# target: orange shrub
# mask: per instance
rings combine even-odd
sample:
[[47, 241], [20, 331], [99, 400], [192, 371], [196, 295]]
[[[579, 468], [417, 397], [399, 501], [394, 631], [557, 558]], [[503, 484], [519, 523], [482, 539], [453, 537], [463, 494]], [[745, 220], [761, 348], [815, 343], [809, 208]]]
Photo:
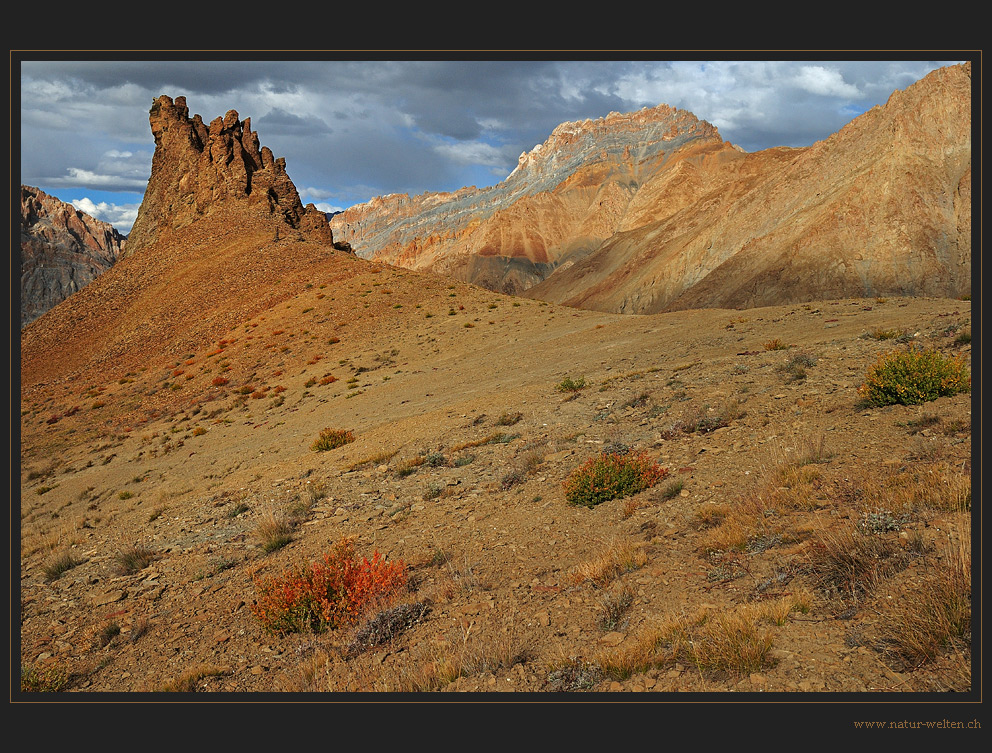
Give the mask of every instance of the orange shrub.
[[348, 430], [325, 428], [321, 432], [317, 439], [311, 444], [311, 450], [317, 452], [327, 451], [344, 445], [353, 442], [355, 438], [352, 432]]
[[221, 386], [225, 385], [229, 383], [229, 379], [222, 376], [218, 376], [212, 379], [212, 385], [217, 386]]
[[351, 539], [343, 539], [333, 550], [308, 566], [296, 566], [276, 577], [255, 583], [258, 597], [251, 609], [265, 628], [275, 633], [303, 632], [310, 630], [317, 633], [355, 622], [360, 616], [405, 585], [407, 578], [405, 564], [401, 561], [387, 563], [377, 550], [371, 558], [356, 559]]

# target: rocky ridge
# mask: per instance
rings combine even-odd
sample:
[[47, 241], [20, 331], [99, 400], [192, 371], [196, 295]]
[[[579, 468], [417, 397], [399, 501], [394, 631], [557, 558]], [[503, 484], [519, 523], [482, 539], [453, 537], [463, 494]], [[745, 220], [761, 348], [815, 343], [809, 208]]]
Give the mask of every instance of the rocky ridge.
[[832, 137], [805, 148], [776, 148], [748, 154], [721, 139], [715, 128], [685, 112], [665, 106], [557, 127], [546, 143], [525, 154], [507, 180], [489, 189], [468, 188], [451, 194], [395, 195], [354, 207], [332, 218], [334, 234], [349, 241], [359, 255], [410, 268], [438, 271], [493, 289], [605, 312], [646, 313], [714, 305], [739, 308], [850, 295], [967, 295], [971, 285], [971, 63], [938, 70], [855, 120]]
[[612, 113], [604, 118], [559, 124], [545, 143], [521, 154], [517, 166], [504, 182], [487, 189], [468, 187], [452, 193], [392, 194], [348, 209], [330, 219], [335, 236], [349, 241], [358, 255], [401, 266], [447, 274], [503, 292], [518, 292], [540, 281], [560, 265], [590, 252], [618, 231], [628, 205], [646, 176], [695, 149], [737, 150], [720, 139], [715, 128], [687, 112], [661, 105], [632, 113]]
[[33, 321], [67, 297], [85, 286], [116, 263], [124, 249], [125, 239], [113, 226], [90, 216], [34, 187], [22, 185], [20, 195], [20, 292], [21, 328]]
[[185, 97], [172, 98], [163, 95], [155, 99], [150, 110], [149, 121], [156, 145], [150, 178], [137, 218], [129, 235], [128, 254], [136, 253], [156, 240], [163, 231], [181, 228], [201, 217], [224, 209], [231, 203], [240, 204], [296, 230], [319, 242], [333, 242], [325, 215], [313, 205], [303, 206], [296, 188], [286, 172], [285, 158], [274, 158], [271, 149], [260, 145], [257, 133], [251, 130], [250, 118], [240, 121], [238, 112], [232, 109], [206, 126], [199, 114], [190, 117]]

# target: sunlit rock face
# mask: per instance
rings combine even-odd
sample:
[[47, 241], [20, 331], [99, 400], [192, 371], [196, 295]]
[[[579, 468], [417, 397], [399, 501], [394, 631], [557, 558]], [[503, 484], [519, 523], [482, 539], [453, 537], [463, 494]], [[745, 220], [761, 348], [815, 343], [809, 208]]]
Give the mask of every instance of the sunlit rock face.
[[558, 126], [546, 142], [523, 154], [508, 179], [488, 189], [465, 188], [453, 193], [382, 196], [332, 217], [334, 236], [349, 243], [358, 255], [406, 267], [441, 272], [493, 289], [597, 310], [638, 313], [704, 306], [746, 307], [833, 297], [880, 295], [966, 296], [971, 288], [971, 66], [967, 64], [940, 69], [861, 116], [829, 138], [805, 148], [775, 148], [749, 154], [721, 138], [713, 126], [687, 112], [664, 106]]

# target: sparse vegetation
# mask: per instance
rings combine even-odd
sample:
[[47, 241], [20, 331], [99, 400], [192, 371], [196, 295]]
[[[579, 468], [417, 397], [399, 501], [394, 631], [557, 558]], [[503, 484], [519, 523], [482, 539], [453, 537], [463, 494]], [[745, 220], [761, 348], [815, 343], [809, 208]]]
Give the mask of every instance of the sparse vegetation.
[[38, 664], [22, 668], [20, 679], [20, 691], [25, 692], [59, 692], [66, 689], [70, 680], [69, 674], [60, 666], [56, 664]]
[[817, 361], [815, 356], [805, 351], [802, 351], [792, 356], [785, 364], [778, 368], [787, 375], [787, 381], [801, 381], [807, 378], [806, 368], [816, 365]]
[[66, 551], [61, 553], [43, 567], [46, 582], [51, 582], [58, 579], [64, 573], [80, 564], [84, 561], [79, 559], [70, 551]]
[[962, 541], [955, 545], [947, 546], [940, 559], [919, 571], [919, 585], [914, 587], [911, 595], [888, 609], [889, 614], [881, 632], [881, 639], [887, 652], [894, 654], [912, 666], [937, 659], [940, 654], [949, 649], [966, 649], [970, 646], [972, 614], [971, 554], [969, 545]]
[[224, 666], [209, 664], [203, 664], [187, 670], [174, 680], [157, 689], [161, 692], [178, 693], [185, 693], [196, 692], [199, 683], [205, 678], [223, 676], [231, 673], [230, 668]]
[[640, 568], [647, 562], [647, 556], [643, 544], [612, 540], [596, 556], [579, 564], [573, 569], [571, 574], [574, 581], [578, 583], [589, 581], [599, 587], [604, 587], [621, 575]]
[[286, 517], [269, 510], [265, 514], [255, 530], [256, 536], [262, 549], [267, 553], [276, 551], [292, 542], [293, 527], [292, 522]]
[[661, 436], [667, 439], [676, 438], [679, 434], [708, 433], [724, 427], [745, 415], [743, 408], [738, 400], [730, 400], [717, 411], [705, 405], [689, 412], [680, 419], [674, 422], [669, 429], [663, 431]]
[[400, 633], [421, 621], [430, 612], [430, 604], [424, 601], [399, 604], [379, 612], [356, 631], [346, 650], [346, 655], [352, 657], [370, 649], [387, 643]]

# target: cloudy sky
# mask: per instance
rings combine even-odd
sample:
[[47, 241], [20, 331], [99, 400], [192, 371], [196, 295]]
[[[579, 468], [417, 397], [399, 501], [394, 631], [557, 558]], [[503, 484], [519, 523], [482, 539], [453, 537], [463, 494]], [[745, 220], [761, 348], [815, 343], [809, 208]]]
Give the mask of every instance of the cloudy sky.
[[383, 194], [455, 190], [464, 186], [489, 187], [508, 177], [521, 154], [545, 140], [557, 124], [666, 104], [685, 109], [717, 126], [722, 137], [752, 152], [774, 146], [805, 146], [827, 137], [863, 112], [936, 69], [962, 60], [847, 60], [821, 59], [762, 61], [738, 59], [647, 60], [642, 52], [627, 59], [455, 59], [448, 55], [352, 60], [122, 59], [116, 52], [99, 59], [48, 59], [36, 53], [19, 59], [21, 183], [37, 187], [128, 233], [149, 177], [154, 144], [147, 119], [150, 105], [157, 95], [186, 96], [191, 115], [198, 112], [207, 123], [233, 109], [250, 121], [262, 144], [287, 161], [287, 170], [305, 202], [332, 212]]

